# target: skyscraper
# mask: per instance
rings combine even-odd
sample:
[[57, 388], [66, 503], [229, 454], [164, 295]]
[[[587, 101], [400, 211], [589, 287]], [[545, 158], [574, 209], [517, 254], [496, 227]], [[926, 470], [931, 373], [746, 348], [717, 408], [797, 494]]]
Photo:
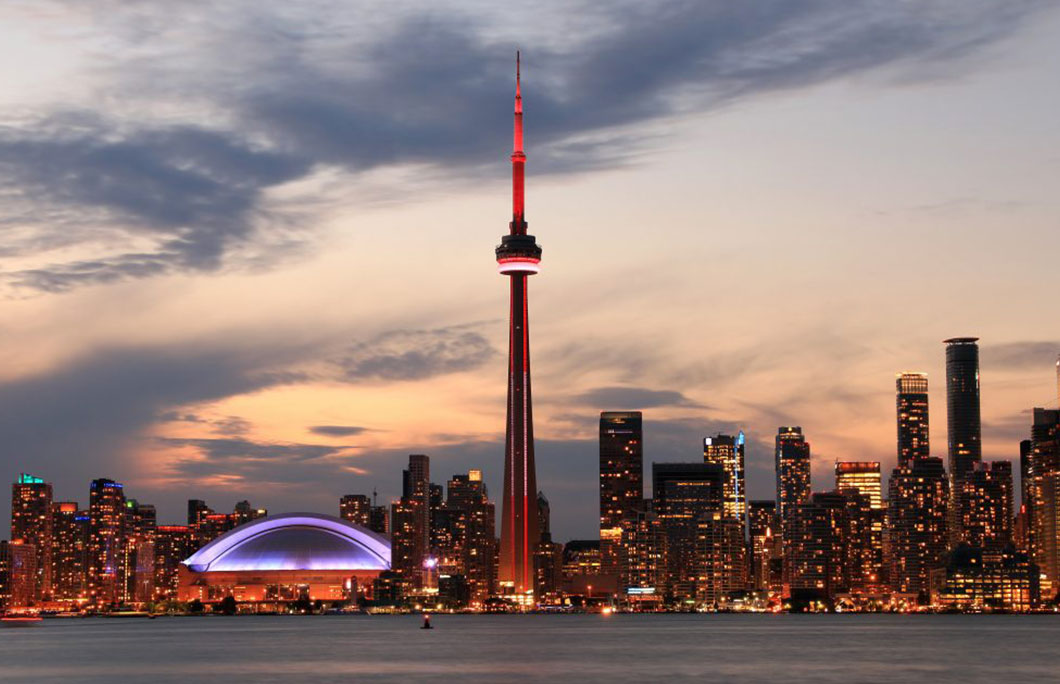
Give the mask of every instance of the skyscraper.
[[472, 602], [481, 604], [495, 590], [497, 544], [495, 534], [495, 504], [489, 500], [486, 485], [479, 470], [471, 470], [465, 475], [454, 475], [448, 484], [447, 508], [452, 512], [460, 511], [458, 532], [455, 541], [462, 564], [462, 571], [467, 579]]
[[697, 557], [697, 521], [701, 515], [719, 513], [723, 511], [725, 471], [720, 465], [704, 463], [652, 463], [653, 489], [653, 506], [666, 535], [666, 589], [671, 601], [681, 604], [694, 602], [699, 567]]
[[106, 479], [98, 479], [91, 482], [90, 489], [88, 571], [89, 596], [95, 605], [106, 607], [120, 602], [125, 592], [125, 564], [124, 560], [126, 526], [125, 497], [122, 484]]
[[898, 375], [896, 380], [897, 430], [898, 465], [903, 466], [918, 458], [930, 457], [929, 426], [928, 379], [926, 374], [905, 372]]
[[52, 573], [52, 548], [53, 544], [51, 508], [52, 500], [52, 485], [37, 477], [22, 473], [12, 486], [11, 521], [11, 541], [34, 545], [36, 578], [34, 586], [34, 594], [36, 598], [43, 598], [51, 595]]
[[720, 434], [704, 438], [704, 462], [721, 465], [726, 473], [724, 508], [724, 515], [738, 521], [742, 525], [746, 524], [745, 460], [744, 455], [745, 436], [741, 430], [736, 437]]
[[926, 600], [930, 586], [931, 572], [941, 566], [947, 545], [947, 505], [949, 497], [947, 477], [942, 459], [930, 457], [911, 460], [908, 465], [894, 469], [889, 484], [889, 523], [891, 550], [890, 583], [898, 592], [919, 594]]
[[747, 580], [746, 542], [743, 522], [721, 510], [703, 513], [696, 521], [696, 602], [703, 606], [715, 606], [731, 593], [746, 589]]
[[340, 500], [340, 517], [349, 522], [368, 528], [370, 523], [371, 505], [369, 498], [365, 495], [350, 494], [343, 496]]
[[55, 599], [70, 600], [82, 598], [86, 595], [88, 528], [89, 517], [85, 511], [79, 510], [77, 502], [54, 502], [52, 506], [53, 547], [52, 552], [52, 594]]
[[837, 462], [835, 464], [835, 481], [836, 489], [841, 492], [855, 491], [867, 497], [873, 510], [883, 509], [881, 478], [881, 468], [879, 462]]
[[966, 476], [981, 459], [981, 433], [978, 338], [964, 337], [945, 340], [946, 349], [948, 453], [949, 457], [951, 503], [950, 508], [949, 534], [951, 547], [965, 539], [962, 523], [964, 512], [958, 500]]
[[960, 523], [967, 543], [991, 552], [998, 553], [1012, 541], [1013, 488], [1012, 465], [1009, 461], [978, 462], [966, 475], [961, 490], [956, 496], [963, 517]]
[[775, 442], [775, 458], [777, 501], [777, 511], [780, 522], [782, 538], [785, 550], [790, 542], [794, 522], [799, 506], [809, 501], [811, 493], [811, 471], [810, 444], [804, 440], [801, 427], [779, 427]]
[[621, 563], [620, 557], [622, 525], [624, 521], [634, 519], [643, 508], [643, 437], [641, 412], [602, 412], [600, 416], [599, 437], [600, 532], [602, 572], [607, 573], [616, 572]]
[[401, 573], [406, 581], [417, 587], [422, 585], [424, 565], [429, 552], [430, 512], [429, 500], [430, 490], [429, 456], [412, 453], [409, 457], [409, 466], [402, 474], [402, 498], [392, 506], [392, 567]]
[[748, 527], [751, 571], [750, 576], [752, 588], [756, 590], [767, 590], [771, 588], [771, 564], [776, 555], [776, 542], [779, 538], [778, 520], [775, 500], [753, 500], [749, 502], [748, 513], [749, 523]]
[[512, 163], [513, 175], [513, 214], [509, 234], [504, 236], [495, 251], [499, 272], [510, 279], [510, 309], [508, 387], [503, 504], [499, 571], [499, 579], [506, 593], [524, 595], [532, 593], [534, 584], [533, 554], [539, 540], [536, 500], [537, 487], [534, 457], [528, 319], [527, 277], [539, 271], [541, 251], [534, 236], [528, 234], [524, 211], [524, 176], [526, 156], [523, 150], [522, 104], [518, 54], [515, 98]]

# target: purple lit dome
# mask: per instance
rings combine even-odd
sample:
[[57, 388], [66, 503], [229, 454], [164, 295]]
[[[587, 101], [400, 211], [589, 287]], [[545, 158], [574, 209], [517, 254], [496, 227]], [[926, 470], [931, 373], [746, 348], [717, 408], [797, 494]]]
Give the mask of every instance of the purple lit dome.
[[266, 517], [241, 525], [212, 541], [183, 562], [191, 571], [198, 572], [295, 570], [390, 570], [391, 548], [387, 539], [364, 528], [330, 516], [308, 513], [291, 513]]

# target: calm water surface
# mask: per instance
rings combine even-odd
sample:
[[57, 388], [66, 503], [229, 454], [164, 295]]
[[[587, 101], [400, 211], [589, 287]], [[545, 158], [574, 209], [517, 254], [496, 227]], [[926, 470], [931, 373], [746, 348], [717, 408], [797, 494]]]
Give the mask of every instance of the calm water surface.
[[429, 681], [495, 682], [522, 681], [639, 682], [676, 680], [790, 683], [811, 682], [904, 683], [1055, 682], [1060, 680], [1060, 618], [1051, 616], [634, 615], [450, 616], [433, 616], [436, 630], [419, 630], [420, 619], [414, 616], [214, 617], [191, 618], [47, 620], [27, 628], [0, 628], [0, 682], [270, 682]]

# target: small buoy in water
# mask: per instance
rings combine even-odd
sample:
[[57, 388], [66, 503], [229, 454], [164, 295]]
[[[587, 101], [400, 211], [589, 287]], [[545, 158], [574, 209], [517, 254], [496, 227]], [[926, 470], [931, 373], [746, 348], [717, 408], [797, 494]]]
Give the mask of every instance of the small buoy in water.
[[421, 629], [433, 629], [432, 624], [431, 626], [430, 618], [429, 614], [425, 614], [423, 622]]

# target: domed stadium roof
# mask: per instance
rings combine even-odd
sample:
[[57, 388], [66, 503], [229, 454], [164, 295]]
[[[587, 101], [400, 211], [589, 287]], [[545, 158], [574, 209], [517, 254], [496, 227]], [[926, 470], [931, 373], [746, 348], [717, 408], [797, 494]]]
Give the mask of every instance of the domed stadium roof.
[[361, 527], [331, 516], [307, 513], [291, 513], [262, 518], [237, 527], [212, 541], [183, 562], [193, 572], [296, 570], [386, 570], [390, 568], [391, 548], [387, 539]]

